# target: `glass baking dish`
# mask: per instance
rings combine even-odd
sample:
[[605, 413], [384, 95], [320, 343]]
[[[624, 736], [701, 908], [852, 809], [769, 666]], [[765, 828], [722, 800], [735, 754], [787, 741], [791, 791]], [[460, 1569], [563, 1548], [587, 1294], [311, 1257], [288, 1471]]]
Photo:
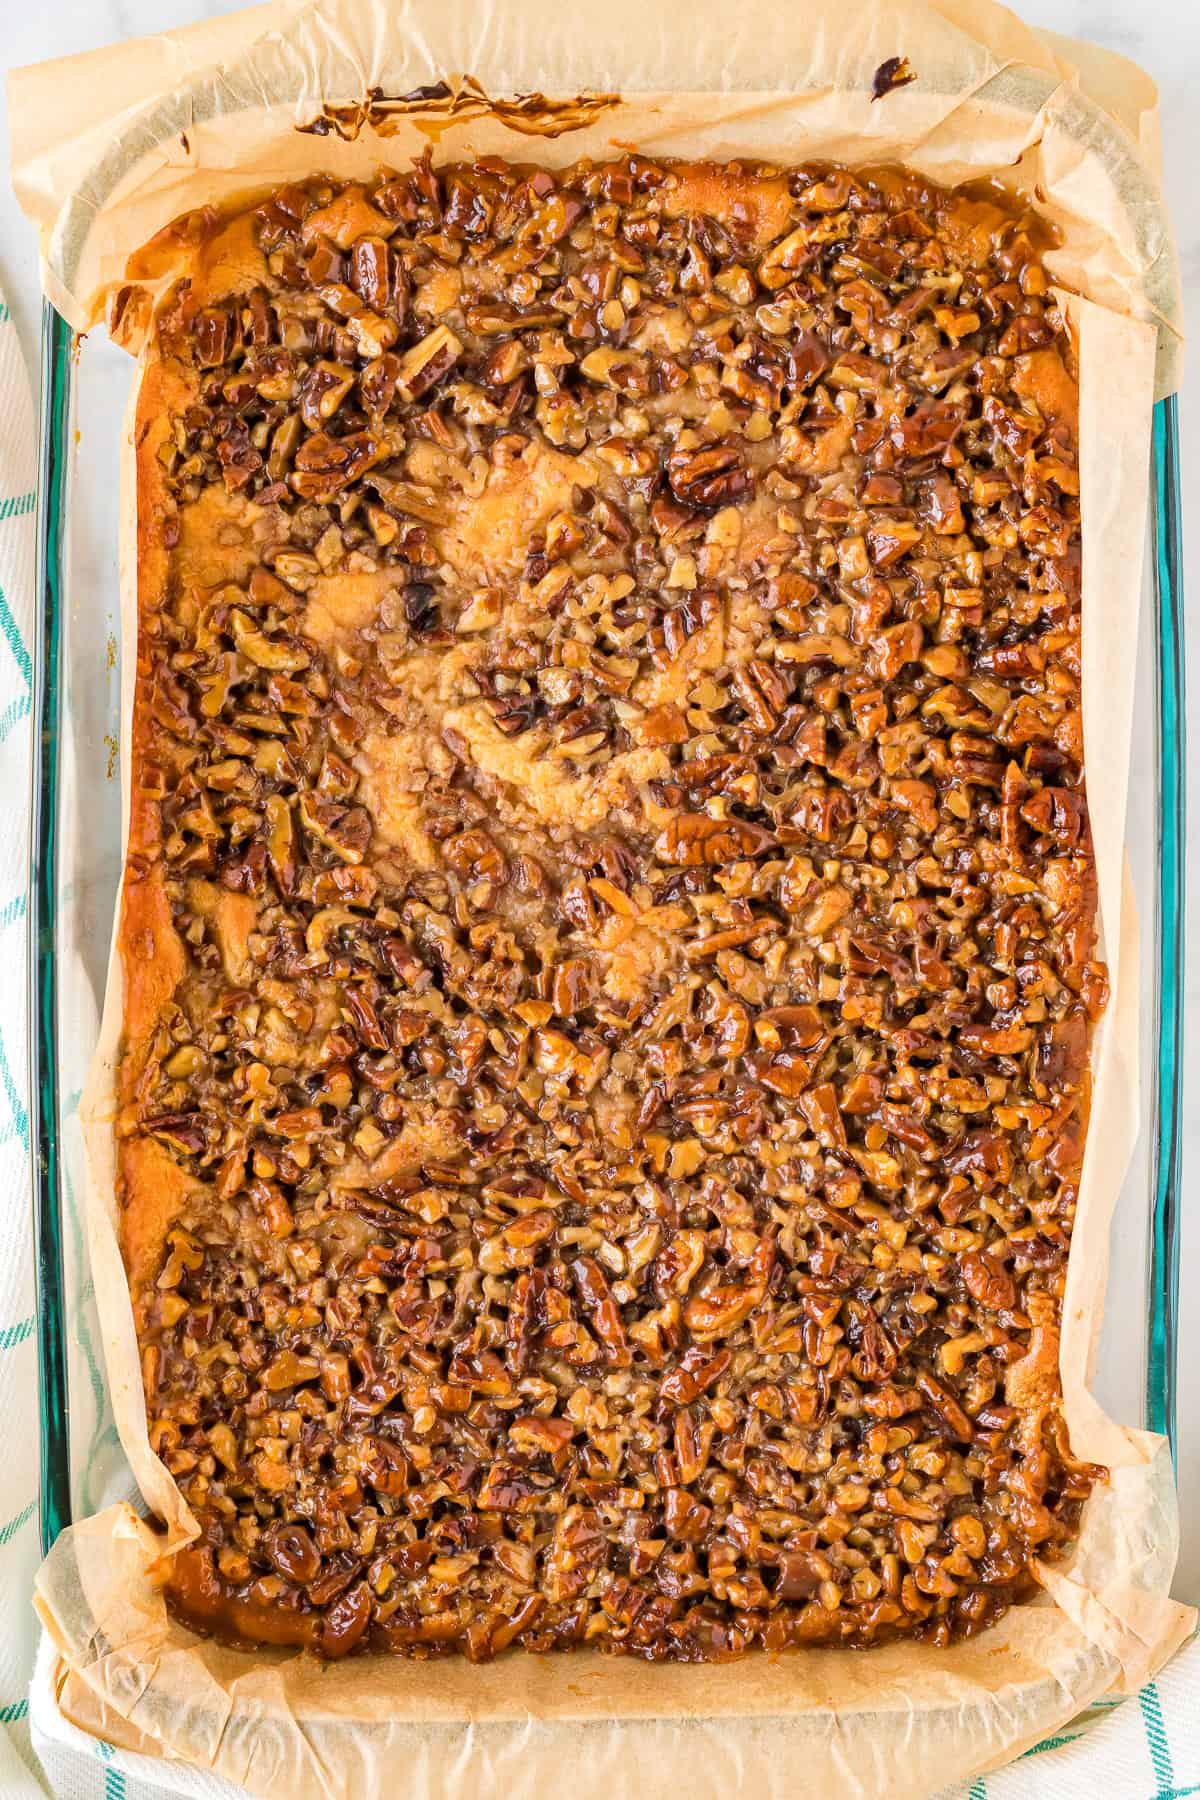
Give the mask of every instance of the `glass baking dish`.
[[[30, 1034], [36, 1146], [34, 1212], [37, 1239], [41, 1447], [40, 1527], [46, 1550], [69, 1521], [131, 1491], [107, 1399], [82, 1231], [83, 1155], [77, 1108], [97, 1033], [120, 868], [119, 718], [122, 656], [134, 650], [119, 643], [116, 469], [133, 365], [98, 329], [80, 341], [47, 305], [43, 329], [40, 551], [34, 715], [38, 725], [32, 795], [30, 998], [37, 1026]], [[1175, 1438], [1183, 973], [1184, 738], [1181, 574], [1176, 401], [1168, 398], [1154, 408], [1150, 531], [1141, 617], [1127, 846], [1141, 920], [1142, 1072], [1140, 1135], [1113, 1224], [1109, 1300], [1095, 1378], [1099, 1396], [1113, 1416]]]

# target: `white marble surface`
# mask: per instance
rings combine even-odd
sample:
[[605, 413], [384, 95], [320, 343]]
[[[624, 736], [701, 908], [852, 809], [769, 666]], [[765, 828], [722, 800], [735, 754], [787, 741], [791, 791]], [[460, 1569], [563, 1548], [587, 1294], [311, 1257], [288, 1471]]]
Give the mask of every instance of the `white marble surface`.
[[[1180, 249], [1192, 343], [1200, 343], [1200, 0], [1023, 0], [1019, 9], [1034, 23], [1068, 35], [1086, 37], [1139, 61], [1160, 85], [1166, 184]], [[1200, 1202], [1189, 1193], [1200, 1181], [1200, 855], [1191, 856], [1189, 887], [1192, 952], [1188, 990], [1187, 1077], [1185, 1123], [1182, 1337], [1179, 1373], [1181, 1430], [1180, 1470], [1184, 1537], [1177, 1588], [1181, 1596], [1200, 1602], [1200, 1310], [1189, 1303], [1200, 1261]], [[3, 66], [15, 66], [234, 11], [241, 0], [0, 0], [4, 26], [0, 47]], [[15, 205], [4, 168], [7, 146], [4, 94], [0, 93], [0, 281], [34, 368], [41, 308], [33, 237]], [[1185, 539], [1193, 568], [1200, 568], [1200, 372], [1198, 355], [1181, 400]], [[1200, 589], [1197, 585], [1189, 647], [1196, 676], [1190, 724], [1190, 776], [1194, 821], [1200, 822]]]

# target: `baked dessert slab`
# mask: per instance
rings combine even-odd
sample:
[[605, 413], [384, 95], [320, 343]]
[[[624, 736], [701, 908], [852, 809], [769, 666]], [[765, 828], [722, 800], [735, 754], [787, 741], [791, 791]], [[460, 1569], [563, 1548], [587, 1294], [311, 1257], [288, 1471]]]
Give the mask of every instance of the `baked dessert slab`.
[[1047, 288], [1036, 222], [997, 191], [948, 194], [901, 171], [660, 164], [639, 158], [550, 172], [498, 163], [387, 173], [369, 188], [311, 181], [230, 219], [196, 214], [174, 231], [189, 268], [158, 317], [138, 404], [139, 647], [128, 858], [121, 927], [126, 999], [118, 1134], [123, 1243], [141, 1340], [151, 1437], [201, 1525], [167, 1579], [189, 1622], [247, 1641], [472, 1655], [593, 1643], [658, 1659], [977, 1632], [1036, 1588], [1036, 1560], [1065, 1552], [1096, 1470], [1072, 1459], [1058, 1403], [1057, 1330], [1087, 1114], [1088, 1034], [1105, 1000], [1082, 769], [1077, 405], [1069, 331]]

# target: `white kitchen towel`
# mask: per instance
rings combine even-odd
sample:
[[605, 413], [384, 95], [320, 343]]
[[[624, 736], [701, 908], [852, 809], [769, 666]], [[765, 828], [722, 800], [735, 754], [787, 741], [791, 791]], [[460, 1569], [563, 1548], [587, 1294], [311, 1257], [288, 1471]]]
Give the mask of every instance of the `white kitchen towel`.
[[[207, 1800], [237, 1800], [238, 1790], [208, 1774], [116, 1751], [68, 1725], [56, 1705], [51, 1651], [44, 1641], [33, 1664], [37, 1632], [29, 1597], [37, 1564], [38, 1438], [26, 1008], [28, 802], [32, 740], [31, 704], [34, 606], [36, 429], [29, 382], [8, 310], [0, 301], [0, 706], [0, 923], [0, 1800], [35, 1800], [44, 1788], [61, 1800], [159, 1800], [165, 1792]], [[1103, 1704], [1007, 1769], [936, 1797], [946, 1800], [1090, 1800], [1103, 1791], [1114, 1800], [1179, 1800], [1200, 1792], [1200, 1644], [1192, 1644], [1134, 1700]], [[96, 1346], [94, 1311], [73, 1195], [66, 1194], [64, 1236], [68, 1262], [68, 1349], [71, 1365], [74, 1503], [93, 1509], [118, 1496], [125, 1484]], [[72, 1095], [66, 1095], [67, 1130], [78, 1130]], [[806, 1790], [798, 1777], [791, 1792], [799, 1800]]]
[[37, 1564], [38, 1426], [31, 1210], [30, 1120], [27, 1096], [28, 803], [30, 772], [37, 431], [29, 381], [9, 310], [0, 295], [0, 639], [0, 899], [0, 1451], [0, 1794], [10, 1794], [19, 1751], [28, 1754], [27, 1691], [36, 1635], [28, 1594]]

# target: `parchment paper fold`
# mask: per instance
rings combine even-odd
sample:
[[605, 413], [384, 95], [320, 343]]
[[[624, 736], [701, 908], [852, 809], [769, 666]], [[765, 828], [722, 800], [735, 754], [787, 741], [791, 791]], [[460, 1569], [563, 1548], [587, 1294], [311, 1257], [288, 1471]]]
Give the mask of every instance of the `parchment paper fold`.
[[[707, 1668], [655, 1668], [589, 1653], [547, 1658], [508, 1656], [489, 1666], [360, 1657], [328, 1668], [289, 1653], [237, 1652], [200, 1641], [168, 1617], [150, 1573], [165, 1541], [124, 1507], [82, 1522], [61, 1538], [42, 1569], [36, 1602], [60, 1654], [60, 1700], [66, 1715], [98, 1735], [208, 1767], [264, 1796], [323, 1796], [544, 1795], [567, 1783], [574, 1800], [625, 1793], [922, 1796], [1009, 1760], [1102, 1693], [1137, 1687], [1193, 1628], [1193, 1613], [1169, 1600], [1178, 1522], [1165, 1443], [1107, 1418], [1088, 1388], [1105, 1287], [1109, 1223], [1137, 1129], [1137, 934], [1123, 854], [1152, 401], [1178, 379], [1180, 303], [1175, 258], [1158, 188], [1156, 95], [1146, 76], [1117, 56], [1033, 33], [991, 0], [745, 0], [735, 9], [712, 0], [603, 0], [586, 11], [547, 0], [281, 0], [230, 19], [15, 73], [11, 85], [14, 184], [41, 237], [47, 292], [79, 330], [119, 299], [127, 320], [144, 321], [172, 271], [137, 251], [182, 211], [236, 199], [304, 172], [360, 176], [432, 148], [439, 163], [491, 152], [555, 165], [629, 146], [660, 154], [905, 162], [945, 183], [996, 176], [1034, 200], [1062, 236], [1048, 263], [1072, 313], [1081, 367], [1085, 753], [1112, 998], [1095, 1045], [1092, 1117], [1064, 1308], [1059, 1364], [1074, 1451], [1112, 1470], [1088, 1504], [1071, 1562], [1045, 1573], [1045, 1593], [976, 1640], [944, 1651], [908, 1643], [863, 1653], [819, 1649]], [[117, 1240], [110, 1123], [122, 1003], [114, 969], [86, 1109], [90, 1156], [89, 1241], [115, 1415], [142, 1494], [176, 1545], [195, 1529], [176, 1487], [149, 1447], [132, 1318]], [[121, 598], [127, 644], [134, 643], [133, 484], [126, 466]], [[874, 72], [890, 57], [905, 56], [918, 79], [873, 101]]]

